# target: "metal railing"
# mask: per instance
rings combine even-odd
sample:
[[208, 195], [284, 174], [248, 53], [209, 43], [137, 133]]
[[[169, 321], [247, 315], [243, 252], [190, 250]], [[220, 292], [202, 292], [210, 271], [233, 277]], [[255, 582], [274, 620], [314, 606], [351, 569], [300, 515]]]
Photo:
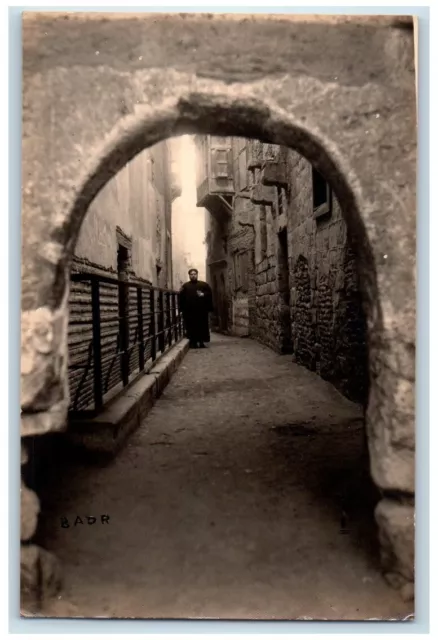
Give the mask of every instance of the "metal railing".
[[135, 280], [123, 280], [116, 277], [98, 275], [91, 273], [73, 273], [71, 278], [69, 337], [69, 352], [70, 414], [95, 414], [101, 411], [106, 403], [141, 375], [148, 372], [158, 358], [183, 338], [184, 332], [182, 315], [179, 308], [177, 292], [158, 288]]

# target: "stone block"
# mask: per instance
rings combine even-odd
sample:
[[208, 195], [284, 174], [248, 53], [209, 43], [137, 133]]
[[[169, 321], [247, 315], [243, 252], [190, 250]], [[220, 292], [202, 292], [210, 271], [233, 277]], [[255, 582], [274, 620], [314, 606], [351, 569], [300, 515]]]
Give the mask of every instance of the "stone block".
[[388, 581], [396, 588], [401, 588], [407, 584], [414, 582], [415, 541], [415, 513], [413, 505], [400, 503], [390, 499], [384, 499], [376, 506], [375, 515], [379, 530], [379, 537], [382, 568]]
[[[413, 494], [415, 490], [415, 450], [413, 446], [415, 439], [415, 424], [412, 411], [403, 415], [395, 403], [395, 399], [398, 383], [396, 374], [386, 366], [385, 358], [379, 359], [375, 358], [372, 368], [372, 373], [375, 377], [375, 385], [371, 387], [368, 400], [367, 421], [368, 438], [370, 454], [371, 471], [374, 482], [383, 490], [394, 491]], [[379, 398], [383, 395], [387, 400], [386, 404], [382, 406]]]
[[138, 419], [141, 421], [146, 416], [153, 405], [158, 393], [157, 385], [155, 376], [145, 375], [138, 382], [133, 389], [128, 392], [127, 395], [134, 398], [138, 406]]
[[338, 224], [331, 224], [329, 228], [329, 246], [330, 250], [331, 250], [337, 247], [338, 243]]
[[20, 584], [21, 604], [25, 606], [28, 603], [36, 603], [55, 596], [59, 593], [62, 585], [62, 577], [60, 565], [55, 556], [51, 553], [35, 545], [22, 545], [20, 555]]
[[336, 249], [332, 249], [329, 253], [329, 257], [330, 267], [332, 269], [338, 267], [339, 263], [340, 263], [338, 251]]
[[344, 247], [346, 243], [346, 227], [345, 223], [343, 219], [341, 219], [336, 226], [336, 243], [338, 247]]
[[27, 541], [31, 539], [35, 533], [37, 527], [40, 508], [38, 497], [33, 491], [29, 489], [22, 482], [20, 492], [20, 502], [21, 530], [20, 532], [22, 541]]

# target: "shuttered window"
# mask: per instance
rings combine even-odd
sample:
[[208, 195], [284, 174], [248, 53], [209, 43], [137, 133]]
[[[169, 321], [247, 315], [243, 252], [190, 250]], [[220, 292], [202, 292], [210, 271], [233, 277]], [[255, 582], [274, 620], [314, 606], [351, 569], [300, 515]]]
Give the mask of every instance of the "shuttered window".
[[212, 149], [212, 174], [214, 178], [223, 178], [227, 179], [230, 175], [229, 160], [230, 153], [228, 149], [219, 149], [215, 148], [217, 149]]

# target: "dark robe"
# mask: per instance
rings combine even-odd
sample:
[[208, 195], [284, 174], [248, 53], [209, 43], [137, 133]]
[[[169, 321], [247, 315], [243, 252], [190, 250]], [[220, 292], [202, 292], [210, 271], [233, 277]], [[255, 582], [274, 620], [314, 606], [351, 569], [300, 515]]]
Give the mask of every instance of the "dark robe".
[[209, 313], [213, 311], [212, 291], [210, 287], [207, 283], [200, 281], [195, 282], [189, 281], [182, 286], [179, 295], [179, 302], [184, 321], [187, 338], [193, 343], [206, 342], [210, 342], [209, 319]]

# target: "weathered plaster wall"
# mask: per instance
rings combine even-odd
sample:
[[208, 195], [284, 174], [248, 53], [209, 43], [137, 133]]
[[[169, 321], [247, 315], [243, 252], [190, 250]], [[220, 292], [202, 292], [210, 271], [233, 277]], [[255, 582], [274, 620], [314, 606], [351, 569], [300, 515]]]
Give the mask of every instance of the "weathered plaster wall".
[[[415, 490], [415, 392], [416, 108], [412, 22], [411, 18], [330, 16], [317, 19], [309, 16], [169, 15], [23, 14], [22, 287], [21, 436], [63, 430], [68, 403], [67, 358], [67, 311], [69, 270], [73, 247], [89, 204], [104, 184], [140, 150], [181, 131], [259, 138], [296, 149], [329, 178], [344, 212], [358, 264], [359, 280], [367, 317], [371, 384], [367, 410], [367, 427], [372, 477], [383, 492], [400, 496], [398, 502], [389, 499], [380, 506], [388, 517], [379, 517], [382, 547], [392, 552], [381, 556], [385, 572], [403, 574], [404, 581], [413, 581], [412, 562], [407, 570], [400, 549], [410, 548], [412, 537], [395, 524], [409, 512], [409, 531], [413, 530], [412, 498]], [[399, 544], [392, 544], [395, 528]]]
[[156, 263], [162, 265], [162, 286], [171, 285], [166, 262], [166, 246], [167, 232], [171, 233], [171, 224], [169, 219], [170, 197], [169, 170], [167, 150], [167, 143], [163, 142], [139, 154], [115, 175], [97, 195], [90, 206], [81, 228], [75, 250], [75, 256], [117, 273], [117, 243], [116, 228], [120, 227], [124, 234], [132, 239], [132, 268], [136, 276], [157, 285]]

